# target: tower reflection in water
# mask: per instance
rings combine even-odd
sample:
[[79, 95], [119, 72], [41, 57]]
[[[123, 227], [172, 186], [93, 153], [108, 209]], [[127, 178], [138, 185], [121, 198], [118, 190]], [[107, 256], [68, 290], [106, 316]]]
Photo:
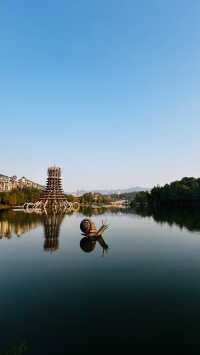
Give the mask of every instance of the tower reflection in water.
[[48, 214], [43, 217], [45, 219], [43, 220], [44, 226], [44, 250], [47, 251], [53, 252], [59, 249], [59, 241], [60, 227], [63, 221], [64, 217], [64, 215], [62, 214], [52, 214], [48, 215]]
[[[10, 239], [15, 236], [20, 237], [29, 233], [33, 230], [41, 226], [45, 227], [44, 228], [44, 234], [43, 236], [44, 240], [43, 247], [44, 251], [49, 252], [54, 252], [58, 251], [59, 247], [59, 241], [60, 229], [63, 221], [66, 215], [65, 214], [57, 213], [46, 214], [28, 213], [20, 211], [8, 211], [0, 214], [0, 239]], [[103, 253], [108, 250], [108, 246], [102, 237], [102, 235], [107, 228], [107, 225], [102, 225], [97, 232], [96, 227], [93, 223], [88, 226], [88, 222], [91, 220], [85, 219], [81, 224], [84, 237], [80, 240], [80, 248], [85, 252], [91, 252], [95, 250], [96, 245], [100, 245], [102, 249]]]
[[10, 239], [15, 236], [20, 237], [24, 234], [28, 233], [32, 230], [42, 225], [43, 225], [44, 229], [44, 242], [43, 247], [45, 251], [53, 252], [59, 249], [59, 239], [60, 227], [63, 221], [65, 214], [44, 214], [28, 213], [20, 211], [9, 211], [4, 213], [4, 212], [0, 214], [0, 239]]

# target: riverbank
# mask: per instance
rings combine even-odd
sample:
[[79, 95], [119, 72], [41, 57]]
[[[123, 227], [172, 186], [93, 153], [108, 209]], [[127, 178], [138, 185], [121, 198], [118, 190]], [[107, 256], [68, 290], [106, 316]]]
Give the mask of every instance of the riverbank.
[[[126, 209], [130, 206], [127, 205], [119, 204], [80, 204], [80, 209], [84, 209], [99, 210], [103, 209], [105, 210], [110, 209], [108, 210], [115, 209]], [[24, 209], [23, 205], [19, 205], [13, 206], [8, 205], [0, 204], [0, 211], [9, 210], [19, 211], [24, 210]]]
[[200, 208], [200, 178], [189, 177], [185, 177], [180, 180], [175, 181], [170, 183], [163, 186], [155, 186], [150, 192], [146, 191], [138, 192], [135, 197], [131, 204], [132, 207], [140, 207], [157, 208], [157, 209], [165, 207], [166, 208]]
[[3, 210], [7, 210], [12, 209], [12, 207], [8, 205], [0, 204], [0, 211]]
[[129, 207], [128, 205], [120, 204], [116, 203], [116, 204], [114, 203], [112, 204], [80, 204], [80, 207], [85, 208], [101, 209], [102, 208], [110, 209], [115, 208], [123, 208], [125, 209]]

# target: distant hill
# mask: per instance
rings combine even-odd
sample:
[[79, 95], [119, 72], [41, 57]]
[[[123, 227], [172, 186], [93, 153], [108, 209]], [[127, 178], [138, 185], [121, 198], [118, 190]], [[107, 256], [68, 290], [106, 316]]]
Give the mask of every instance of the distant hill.
[[108, 190], [104, 189], [88, 190], [78, 190], [76, 193], [76, 194], [81, 196], [85, 194], [86, 193], [90, 192], [97, 193], [101, 193], [103, 195], [120, 195], [134, 193], [142, 191], [149, 191], [152, 189], [143, 187], [135, 186], [137, 187], [134, 187], [126, 189], [112, 189]]

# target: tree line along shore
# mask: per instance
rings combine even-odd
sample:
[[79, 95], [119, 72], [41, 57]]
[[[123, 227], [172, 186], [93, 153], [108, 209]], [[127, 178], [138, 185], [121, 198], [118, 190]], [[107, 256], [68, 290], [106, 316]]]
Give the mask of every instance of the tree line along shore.
[[153, 188], [150, 192], [146, 191], [141, 192], [137, 193], [134, 199], [131, 203], [131, 207], [151, 207], [155, 208], [162, 207], [191, 207], [200, 206], [200, 178], [189, 177], [185, 177], [180, 180], [175, 181], [170, 183], [163, 186], [157, 186]]
[[[162, 186], [156, 186], [150, 191], [144, 191], [120, 194], [105, 195], [98, 193], [92, 193], [88, 192], [81, 196], [76, 196], [68, 194], [66, 195], [66, 199], [70, 202], [79, 202], [82, 206], [101, 205], [111, 205], [120, 200], [127, 200], [127, 205], [133, 208], [142, 207], [152, 207], [154, 208], [162, 206], [186, 207], [189, 206], [200, 206], [200, 178], [189, 177], [185, 177], [180, 180], [175, 181], [169, 184]], [[7, 192], [0, 192], [0, 209], [8, 209], [17, 206], [22, 206], [26, 202], [36, 202], [42, 195], [42, 191], [35, 188], [29, 188], [28, 187], [21, 189], [17, 189]]]
[[[13, 208], [17, 206], [23, 206], [27, 202], [35, 202], [39, 200], [43, 193], [43, 191], [35, 188], [30, 188], [26, 187], [21, 189], [15, 189], [11, 191], [7, 192], [0, 192], [0, 209], [8, 209]], [[98, 193], [92, 193], [88, 192], [81, 196], [75, 196], [71, 194], [66, 194], [66, 199], [70, 202], [79, 202], [82, 206], [100, 205], [98, 206], [107, 205], [112, 205], [119, 200], [123, 200], [127, 199], [131, 202], [135, 195], [135, 193], [130, 193], [118, 195], [119, 194], [105, 195]]]

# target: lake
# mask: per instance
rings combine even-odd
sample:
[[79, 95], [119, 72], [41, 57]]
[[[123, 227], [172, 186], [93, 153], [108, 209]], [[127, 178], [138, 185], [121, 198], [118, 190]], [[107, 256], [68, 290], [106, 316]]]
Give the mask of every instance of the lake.
[[[0, 283], [1, 287], [0, 308], [0, 353], [16, 344], [25, 343], [30, 354], [98, 354], [102, 353], [129, 354], [149, 353], [151, 349], [155, 353], [180, 354], [199, 354], [200, 339], [199, 335], [200, 315], [200, 211], [172, 210], [153, 212], [146, 211], [138, 212], [122, 210], [108, 211], [87, 211], [64, 216], [44, 216], [16, 211], [0, 212]], [[83, 240], [80, 230], [80, 221], [89, 215], [99, 228], [103, 220], [110, 225], [100, 241]]]

